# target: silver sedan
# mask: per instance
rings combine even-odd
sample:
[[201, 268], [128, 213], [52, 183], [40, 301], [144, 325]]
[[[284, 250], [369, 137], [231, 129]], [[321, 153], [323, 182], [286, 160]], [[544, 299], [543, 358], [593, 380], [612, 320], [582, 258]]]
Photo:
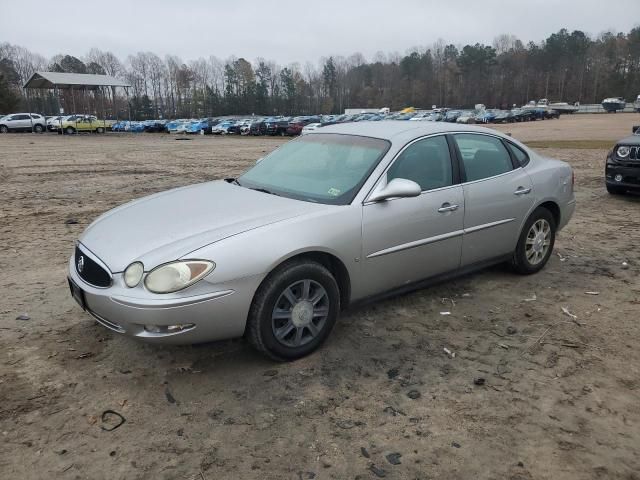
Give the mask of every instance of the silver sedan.
[[302, 357], [319, 347], [329, 334], [341, 310], [352, 303], [420, 286], [501, 262], [510, 262], [516, 272], [529, 275], [542, 269], [552, 253], [556, 233], [568, 223], [574, 211], [573, 172], [568, 164], [541, 156], [510, 137], [488, 129], [446, 123], [386, 121], [328, 126], [280, 146], [240, 177], [188, 186], [139, 199], [107, 212], [92, 223], [80, 237], [69, 263], [69, 286], [76, 301], [103, 326], [117, 333], [159, 343], [194, 343], [244, 336], [258, 349], [275, 359], [286, 360]]

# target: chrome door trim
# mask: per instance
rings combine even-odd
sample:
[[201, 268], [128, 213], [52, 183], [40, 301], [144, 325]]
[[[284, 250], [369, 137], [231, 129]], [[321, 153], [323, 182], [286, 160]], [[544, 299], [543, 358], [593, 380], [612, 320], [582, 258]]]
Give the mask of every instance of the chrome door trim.
[[365, 257], [368, 259], [390, 254], [433, 243], [468, 234], [505, 224], [515, 221], [515, 218], [511, 218], [502, 220], [480, 225], [435, 236], [426, 238], [419, 240], [398, 245], [374, 252]]
[[464, 229], [464, 234], [472, 233], [504, 224], [506, 224], [515, 221], [515, 218], [508, 218], [510, 219], [505, 219], [485, 224], [478, 225], [470, 228]]
[[373, 258], [417, 247], [460, 236], [464, 235], [464, 229], [451, 232], [431, 237], [399, 245], [385, 249], [370, 254], [365, 258]]

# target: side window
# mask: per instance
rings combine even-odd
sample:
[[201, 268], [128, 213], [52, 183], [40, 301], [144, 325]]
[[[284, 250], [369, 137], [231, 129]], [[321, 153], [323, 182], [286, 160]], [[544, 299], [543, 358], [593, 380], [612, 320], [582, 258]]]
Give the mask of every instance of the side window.
[[529, 161], [529, 157], [527, 153], [519, 147], [509, 142], [506, 143], [520, 165], [523, 166], [527, 165]]
[[17, 115], [13, 117], [13, 120], [28, 120], [30, 119], [29, 115]]
[[34, 114], [33, 115], [32, 113], [31, 118], [35, 119], [39, 119], [41, 118], [40, 115]]
[[473, 181], [495, 176], [513, 170], [513, 165], [509, 154], [500, 139], [486, 135], [472, 134], [456, 134], [454, 137], [461, 154], [466, 175], [466, 181]]
[[407, 147], [396, 160], [387, 172], [387, 181], [397, 178], [402, 178], [412, 180], [419, 184], [423, 191], [444, 187], [452, 185], [452, 166], [447, 142], [445, 137], [441, 135], [420, 140]]

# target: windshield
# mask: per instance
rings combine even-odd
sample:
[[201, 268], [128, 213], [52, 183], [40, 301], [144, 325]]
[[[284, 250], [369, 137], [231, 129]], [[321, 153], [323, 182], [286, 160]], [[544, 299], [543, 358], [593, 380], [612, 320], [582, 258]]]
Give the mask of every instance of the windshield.
[[285, 144], [266, 157], [238, 179], [241, 186], [258, 189], [263, 189], [275, 194], [296, 199], [327, 204], [345, 205], [351, 202], [370, 173], [390, 147], [389, 142], [380, 139], [351, 135], [329, 134], [315, 134], [305, 136]]

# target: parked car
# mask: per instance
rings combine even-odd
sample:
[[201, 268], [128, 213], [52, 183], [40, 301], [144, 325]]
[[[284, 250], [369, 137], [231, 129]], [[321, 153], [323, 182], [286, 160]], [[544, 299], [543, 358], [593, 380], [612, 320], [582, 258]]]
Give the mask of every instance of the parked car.
[[310, 123], [302, 128], [301, 135], [304, 135], [312, 132], [317, 130], [323, 126], [323, 124], [318, 122], [319, 123]]
[[278, 360], [291, 360], [311, 353], [325, 341], [343, 308], [356, 301], [420, 286], [446, 276], [465, 273], [490, 264], [508, 261], [518, 273], [532, 274], [543, 268], [552, 253], [556, 233], [569, 222], [575, 207], [572, 170], [568, 164], [542, 156], [512, 138], [494, 130], [432, 122], [365, 122], [328, 126], [279, 147], [238, 178], [195, 184], [129, 202], [99, 217], [81, 234], [67, 268], [72, 297], [103, 326], [120, 334], [157, 343], [196, 343], [244, 335], [257, 349]]
[[456, 123], [463, 124], [472, 124], [476, 122], [476, 112], [472, 110], [463, 110], [458, 116], [456, 120]]
[[287, 129], [289, 125], [290, 120], [289, 116], [284, 118], [282, 118], [271, 120], [273, 121], [266, 122], [266, 133], [273, 136], [276, 135], [285, 136], [287, 133]]
[[53, 117], [48, 117], [46, 120], [46, 130], [51, 132], [58, 131], [58, 130], [60, 126], [60, 122], [66, 117], [64, 116], [51, 116]]
[[606, 159], [605, 176], [607, 191], [611, 194], [623, 194], [629, 191], [640, 192], [640, 128], [636, 125], [632, 130], [633, 134], [618, 141], [614, 147], [608, 154]]
[[19, 132], [23, 131], [39, 133], [43, 133], [46, 129], [46, 122], [44, 116], [34, 113], [15, 113], [17, 114], [6, 115], [0, 119], [0, 133]]
[[223, 121], [219, 123], [215, 126], [212, 129], [212, 133], [215, 134], [221, 134], [225, 135], [230, 132], [229, 131], [230, 128], [235, 125], [236, 122], [233, 120], [223, 120]]
[[[96, 118], [95, 116], [86, 115], [74, 115], [63, 118], [58, 129], [59, 133], [63, 131], [67, 134], [72, 134], [80, 132], [87, 132], [104, 133], [108, 127], [107, 122]], [[111, 121], [108, 125], [111, 126]]]

